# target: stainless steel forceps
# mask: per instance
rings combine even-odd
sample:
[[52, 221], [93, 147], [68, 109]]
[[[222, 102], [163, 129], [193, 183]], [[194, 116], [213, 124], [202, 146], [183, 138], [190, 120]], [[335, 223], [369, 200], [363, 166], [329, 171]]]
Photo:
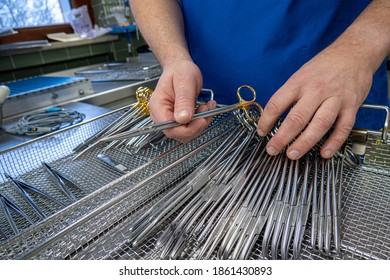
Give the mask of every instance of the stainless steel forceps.
[[[251, 121], [255, 122], [256, 118], [251, 117], [249, 110], [249, 107], [253, 105], [257, 107], [262, 114], [263, 110], [261, 105], [256, 102], [256, 92], [252, 87], [247, 85], [243, 85], [238, 88], [236, 93], [238, 98], [239, 102], [235, 104], [229, 105], [198, 113], [193, 116], [192, 120], [203, 118], [213, 117], [213, 116], [233, 111], [237, 109], [243, 109], [246, 117]], [[148, 126], [120, 133], [100, 139], [104, 142], [115, 140], [120, 140], [127, 139], [158, 131], [160, 131], [180, 126], [183, 125], [173, 120], [169, 120], [164, 122], [158, 123]], [[253, 98], [249, 101], [243, 98], [241, 92], [244, 87], [248, 89], [253, 93]]]

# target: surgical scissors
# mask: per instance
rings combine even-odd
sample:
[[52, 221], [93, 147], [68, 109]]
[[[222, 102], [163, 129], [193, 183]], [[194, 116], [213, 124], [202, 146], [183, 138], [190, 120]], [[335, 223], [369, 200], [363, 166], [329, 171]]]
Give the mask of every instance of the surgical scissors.
[[[238, 88], [236, 93], [238, 98], [239, 103], [224, 106], [220, 107], [210, 110], [198, 113], [193, 116], [192, 120], [211, 117], [221, 114], [231, 112], [238, 109], [242, 109], [244, 111], [245, 115], [250, 121], [255, 122], [256, 118], [252, 117], [249, 110], [250, 106], [254, 105], [258, 108], [261, 114], [263, 110], [262, 106], [256, 102], [256, 92], [251, 86], [247, 85], [243, 85]], [[174, 120], [169, 120], [164, 122], [152, 124], [152, 125], [120, 133], [106, 137], [100, 140], [101, 141], [106, 142], [114, 140], [121, 140], [139, 136], [146, 134], [149, 134], [153, 132], [160, 131], [184, 125], [179, 123]], [[245, 100], [242, 96], [241, 91], [244, 87], [251, 91], [253, 95], [251, 100]]]

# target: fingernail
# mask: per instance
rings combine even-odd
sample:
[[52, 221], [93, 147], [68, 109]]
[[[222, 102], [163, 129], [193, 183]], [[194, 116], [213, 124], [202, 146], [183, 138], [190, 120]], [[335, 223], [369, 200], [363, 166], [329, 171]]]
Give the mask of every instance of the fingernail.
[[324, 158], [330, 158], [333, 154], [332, 150], [328, 149], [326, 150], [325, 150], [324, 154], [323, 152]]
[[266, 133], [262, 130], [259, 128], [257, 128], [257, 131], [258, 135], [262, 136], [262, 137], [266, 136]]
[[268, 154], [272, 156], [274, 156], [280, 153], [272, 146], [270, 146], [266, 148]]
[[298, 159], [299, 155], [299, 151], [295, 150], [293, 150], [288, 153], [288, 157], [292, 160], [294, 160]]
[[186, 120], [190, 118], [190, 114], [189, 111], [186, 110], [183, 110], [179, 111], [176, 115], [176, 116], [178, 119], [182, 119]]

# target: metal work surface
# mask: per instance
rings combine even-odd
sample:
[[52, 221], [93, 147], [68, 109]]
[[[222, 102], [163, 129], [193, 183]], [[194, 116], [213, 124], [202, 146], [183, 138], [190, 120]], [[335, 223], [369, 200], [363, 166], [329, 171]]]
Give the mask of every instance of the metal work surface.
[[26, 79], [8, 82], [4, 84], [10, 88], [11, 92], [10, 97], [42, 91], [52, 89], [56, 87], [59, 87], [78, 82], [85, 80], [79, 77], [53, 77], [37, 76], [39, 77], [34, 77]]
[[[0, 203], [0, 259], [165, 259], [169, 258], [186, 259], [246, 258], [251, 259], [277, 258], [296, 259], [390, 259], [390, 142], [385, 143], [369, 138], [364, 164], [346, 163], [341, 167], [345, 157], [341, 155], [329, 162], [326, 170], [314, 165], [321, 162], [316, 156], [294, 163], [289, 161], [282, 155], [272, 160], [262, 153], [266, 139], [261, 139], [253, 134], [238, 113], [215, 116], [212, 124], [203, 134], [187, 144], [180, 144], [172, 139], [160, 138], [144, 146], [137, 146], [134, 141], [108, 149], [109, 143], [100, 143], [81, 155], [74, 151], [76, 147], [130, 110], [131, 106], [104, 115], [89, 121], [0, 153]], [[268, 223], [273, 219], [271, 214], [284, 181], [283, 174], [293, 173], [293, 169], [299, 185], [295, 196], [291, 190], [291, 200], [299, 203], [290, 205], [290, 209], [301, 209], [294, 218], [307, 216], [299, 232], [301, 241], [293, 239], [291, 243], [280, 241], [281, 246], [264, 246]], [[315, 214], [314, 208], [308, 208], [313, 198], [321, 195], [319, 188], [315, 193], [314, 178], [320, 178], [325, 173], [323, 182], [333, 182], [333, 210], [340, 209], [340, 221], [335, 220], [330, 230], [336, 233], [323, 242], [324, 248], [311, 236]], [[33, 203], [40, 211], [34, 210], [9, 179], [17, 179], [33, 187], [29, 189]], [[250, 235], [251, 228], [239, 224], [239, 215], [258, 226], [259, 234]], [[224, 222], [223, 216], [229, 207], [236, 210], [220, 232], [217, 222]], [[51, 174], [49, 168], [62, 176], [66, 191], [58, 187], [58, 183]], [[233, 239], [236, 244], [250, 244], [250, 249], [240, 250], [230, 244]], [[252, 174], [245, 173], [250, 161], [265, 168], [253, 168]], [[254, 184], [252, 189], [244, 187], [252, 178], [265, 178]], [[246, 243], [239, 233], [247, 231], [253, 242]], [[31, 190], [37, 189], [50, 196], [51, 200]], [[204, 251], [205, 244], [210, 244], [211, 251]], [[180, 231], [183, 224], [190, 234]], [[337, 234], [334, 230], [339, 223], [341, 229]], [[216, 182], [217, 188], [207, 188]], [[269, 188], [261, 188], [262, 184], [268, 184]], [[239, 201], [243, 208], [235, 208]], [[245, 212], [251, 206], [254, 212]], [[194, 226], [203, 231], [194, 231]], [[171, 239], [178, 236], [185, 239]], [[336, 189], [337, 181], [341, 187]], [[232, 189], [223, 189], [225, 185]]]
[[38, 76], [5, 83], [4, 85], [8, 86], [11, 91], [10, 95], [3, 105], [3, 110], [4, 118], [8, 118], [21, 115], [31, 111], [58, 105], [79, 98], [84, 98], [93, 95], [92, 85], [88, 79], [81, 77], [70, 77]]

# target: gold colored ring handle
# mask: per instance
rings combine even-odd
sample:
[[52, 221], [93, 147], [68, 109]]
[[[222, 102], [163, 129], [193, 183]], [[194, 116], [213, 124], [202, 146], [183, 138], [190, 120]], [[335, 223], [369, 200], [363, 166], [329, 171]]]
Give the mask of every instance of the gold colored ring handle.
[[141, 109], [141, 114], [148, 115], [149, 115], [150, 112], [148, 104], [150, 98], [153, 92], [153, 90], [147, 87], [139, 87], [136, 91], [136, 96], [137, 102], [135, 105], [135, 107], [137, 107]]
[[[258, 119], [256, 118], [251, 117], [248, 110], [251, 105], [257, 106], [260, 111], [260, 114], [264, 113], [263, 112], [263, 108], [260, 104], [256, 102], [256, 96], [257, 98], [256, 92], [253, 87], [252, 87], [248, 85], [241, 85], [237, 90], [237, 95], [239, 102], [240, 106], [243, 110], [247, 119], [252, 122], [254, 123], [258, 121]], [[252, 92], [253, 96], [253, 98], [249, 101], [243, 98], [241, 94], [241, 90], [244, 88], [245, 88], [249, 89]]]

